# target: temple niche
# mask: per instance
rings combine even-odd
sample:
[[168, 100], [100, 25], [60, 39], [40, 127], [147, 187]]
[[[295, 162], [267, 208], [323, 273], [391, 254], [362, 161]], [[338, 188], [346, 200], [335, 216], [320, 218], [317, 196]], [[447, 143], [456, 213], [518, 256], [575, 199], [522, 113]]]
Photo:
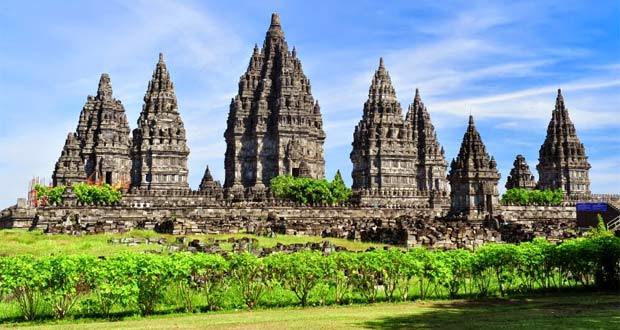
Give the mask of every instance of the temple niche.
[[473, 116], [469, 115], [469, 123], [460, 148], [457, 158], [452, 160], [448, 177], [451, 187], [451, 206], [450, 210], [452, 214], [465, 216], [468, 219], [473, 220], [482, 219], [493, 214], [493, 209], [499, 206], [498, 192], [497, 185], [501, 175], [497, 169], [497, 165], [493, 157], [490, 157], [474, 124]]
[[531, 190], [535, 189], [536, 185], [536, 182], [534, 177], [531, 173], [529, 166], [526, 162], [525, 157], [521, 155], [517, 155], [512, 167], [510, 174], [507, 179], [506, 186], [505, 184], [506, 189], [512, 189], [517, 188]]
[[79, 121], [76, 132], [69, 134], [53, 175], [53, 185], [68, 185], [72, 183], [88, 181], [99, 183], [105, 183], [129, 187], [131, 170], [129, 127], [124, 108], [119, 100], [114, 99], [112, 95], [112, 88], [109, 75], [105, 73], [101, 75], [96, 96], [88, 96], [87, 101], [80, 114]]
[[189, 189], [187, 160], [190, 152], [186, 142], [186, 132], [179, 111], [173, 85], [162, 54], [160, 52], [159, 59], [144, 97], [144, 104], [137, 123], [138, 127], [133, 131], [132, 160], [131, 174], [133, 187], [152, 190]]
[[225, 156], [225, 187], [238, 189], [249, 188], [256, 191], [265, 188], [273, 177], [284, 174], [317, 178], [324, 178], [325, 166], [323, 147], [325, 136], [319, 103], [312, 96], [310, 82], [304, 73], [295, 48], [290, 51], [286, 42], [278, 14], [274, 13], [262, 47], [255, 46], [247, 70], [240, 78], [237, 95], [231, 101], [226, 130], [224, 134], [227, 146]]
[[568, 195], [573, 195], [590, 194], [590, 189], [589, 170], [591, 167], [587, 159], [585, 148], [577, 136], [575, 128], [569, 117], [568, 109], [565, 106], [563, 96], [560, 89], [558, 91], [555, 107], [552, 113], [552, 118], [548, 125], [546, 138], [539, 151], [539, 162], [536, 167], [539, 174], [538, 189], [556, 189], [560, 188]]

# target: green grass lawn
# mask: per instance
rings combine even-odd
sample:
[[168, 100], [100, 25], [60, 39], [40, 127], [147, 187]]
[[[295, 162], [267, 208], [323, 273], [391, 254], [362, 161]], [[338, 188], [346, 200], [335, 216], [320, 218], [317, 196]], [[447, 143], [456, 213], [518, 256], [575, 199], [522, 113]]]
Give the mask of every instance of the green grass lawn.
[[[169, 242], [174, 242], [178, 236], [159, 234], [152, 231], [140, 230], [135, 230], [122, 234], [108, 234], [88, 235], [80, 237], [60, 234], [50, 235], [45, 234], [40, 231], [6, 230], [0, 230], [0, 256], [25, 255], [44, 256], [52, 254], [88, 254], [96, 256], [110, 256], [118, 254], [124, 251], [130, 251], [139, 252], [148, 250], [165, 251], [164, 246], [156, 244], [142, 244], [131, 246], [120, 244], [111, 244], [107, 242], [113, 238], [133, 237], [150, 238], [164, 238]], [[314, 236], [303, 236], [279, 235], [273, 238], [256, 236], [247, 234], [224, 234], [222, 235], [188, 235], [189, 240], [198, 239], [206, 242], [209, 238], [222, 240], [231, 237], [239, 238], [249, 237], [258, 239], [260, 247], [272, 247], [279, 243], [286, 244], [329, 241], [334, 245], [341, 246], [353, 251], [362, 251], [372, 246], [381, 247], [385, 245], [376, 243], [365, 243], [343, 239], [318, 237]], [[222, 244], [222, 249], [231, 249], [231, 244]]]
[[331, 329], [335, 330], [354, 329], [386, 330], [413, 329], [473, 329], [477, 330], [496, 329], [620, 329], [620, 296], [616, 294], [586, 293], [575, 293], [517, 299], [469, 301], [462, 300], [402, 303], [309, 308], [303, 309], [277, 309], [250, 311], [222, 312], [188, 315], [169, 315], [110, 322], [89, 322], [85, 319], [73, 324], [68, 320], [55, 324], [43, 324], [16, 326], [20, 329], [210, 329], [232, 329], [247, 330], [270, 329]]

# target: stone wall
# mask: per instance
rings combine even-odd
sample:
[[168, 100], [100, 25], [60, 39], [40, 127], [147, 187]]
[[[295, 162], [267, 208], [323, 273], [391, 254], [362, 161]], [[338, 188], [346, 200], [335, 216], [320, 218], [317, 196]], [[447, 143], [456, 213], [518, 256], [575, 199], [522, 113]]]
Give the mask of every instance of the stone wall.
[[0, 228], [38, 229], [51, 233], [83, 234], [124, 232], [133, 229], [146, 229], [179, 235], [198, 234], [248, 233], [262, 235], [309, 235], [379, 242], [389, 244], [451, 249], [456, 248], [474, 248], [488, 242], [517, 242], [543, 236], [555, 242], [577, 235], [574, 206], [542, 207], [504, 206], [497, 219], [482, 221], [470, 221], [444, 218], [445, 210], [437, 209], [390, 206], [378, 207], [363, 207], [352, 205], [326, 206], [303, 206], [288, 202], [272, 200], [236, 202], [224, 201], [208, 194], [192, 192], [156, 192], [125, 194], [121, 203], [114, 205], [80, 205], [74, 201], [66, 200], [63, 205], [33, 208], [21, 203], [0, 213]]

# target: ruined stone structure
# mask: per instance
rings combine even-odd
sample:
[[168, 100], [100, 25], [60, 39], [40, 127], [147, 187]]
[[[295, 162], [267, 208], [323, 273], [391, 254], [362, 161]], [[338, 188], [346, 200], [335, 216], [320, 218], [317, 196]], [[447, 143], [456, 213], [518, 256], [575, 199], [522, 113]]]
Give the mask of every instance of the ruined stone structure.
[[137, 122], [138, 126], [133, 132], [132, 159], [131, 177], [133, 186], [145, 189], [157, 190], [178, 189], [189, 189], [187, 160], [189, 153], [189, 149], [186, 143], [186, 133], [183, 122], [180, 116], [173, 84], [161, 53], [144, 99], [144, 104], [139, 118]]
[[526, 189], [531, 190], [536, 188], [536, 182], [534, 176], [532, 175], [528, 165], [523, 155], [518, 154], [514, 162], [509, 176], [505, 185], [506, 189], [511, 189], [515, 188]]
[[129, 153], [130, 149], [129, 127], [124, 108], [119, 100], [113, 98], [109, 75], [104, 73], [101, 76], [96, 97], [88, 96], [87, 101], [81, 112], [76, 134], [69, 134], [53, 175], [53, 185], [63, 184], [67, 185], [74, 182], [82, 182], [87, 179], [94, 182], [103, 182], [111, 184], [129, 184], [131, 164]]
[[[302, 205], [275, 198], [267, 186], [272, 177], [282, 174], [316, 178], [324, 178], [323, 142], [325, 138], [319, 104], [312, 97], [309, 81], [304, 74], [294, 48], [289, 52], [278, 16], [274, 14], [262, 48], [255, 47], [247, 71], [240, 79], [238, 93], [231, 102], [226, 132], [225, 187], [213, 178], [207, 165], [199, 190], [189, 190], [187, 160], [189, 152], [172, 82], [161, 53], [144, 99], [144, 105], [131, 141], [123, 105], [113, 98], [109, 76], [103, 73], [96, 97], [89, 96], [75, 133], [69, 133], [54, 172], [54, 185], [66, 185], [87, 180], [125, 186], [131, 178], [132, 189], [123, 189], [122, 201], [111, 204], [81, 205], [72, 190], [67, 188], [59, 205], [36, 205], [21, 198], [16, 205], [0, 211], [0, 228], [36, 228], [51, 233], [64, 232], [77, 234], [126, 231], [132, 229], [162, 229], [177, 234], [216, 233], [276, 233], [316, 235], [440, 248], [474, 248], [486, 242], [517, 242], [539, 236], [560, 240], [575, 234], [577, 202], [604, 202], [617, 209], [620, 202], [620, 195], [589, 195], [588, 164], [583, 144], [579, 143], [560, 91], [537, 167], [540, 174], [539, 188], [563, 188], [568, 194], [561, 206], [512, 206], [499, 204], [497, 186], [500, 176], [494, 158], [489, 156], [471, 117], [457, 157], [452, 160], [447, 180], [445, 155], [418, 90], [404, 118], [391, 79], [382, 59], [374, 75], [361, 119], [355, 129], [351, 154], [354, 198], [345, 205]], [[518, 155], [506, 186], [531, 189], [535, 183], [524, 158]]]
[[280, 23], [278, 13], [274, 13], [262, 47], [255, 46], [247, 70], [240, 78], [238, 93], [231, 101], [226, 130], [224, 134], [227, 145], [225, 157], [225, 187], [231, 187], [236, 189], [249, 188], [260, 190], [267, 186], [273, 177], [284, 174], [317, 178], [324, 178], [325, 166], [323, 151], [325, 136], [319, 104], [313, 100], [310, 83], [304, 73], [295, 48], [290, 52]]
[[84, 163], [81, 157], [81, 152], [80, 143], [76, 133], [68, 133], [67, 138], [59, 159], [56, 163], [52, 177], [54, 186], [62, 185], [69, 186], [73, 183], [85, 182], [87, 178], [84, 167]]
[[214, 194], [221, 194], [222, 192], [222, 187], [220, 182], [214, 180], [211, 174], [209, 167], [207, 166], [199, 187], [199, 191]]
[[385, 67], [382, 57], [369, 89], [368, 99], [364, 105], [362, 118], [355, 128], [350, 158], [353, 164], [352, 176], [353, 180], [352, 190], [359, 194], [361, 190], [368, 190], [381, 195], [386, 199], [398, 198], [402, 193], [411, 194], [417, 191], [416, 169], [417, 151], [414, 140], [414, 133], [411, 121], [404, 120], [401, 107], [397, 97], [388, 72]]
[[589, 170], [591, 166], [587, 160], [584, 146], [577, 137], [575, 128], [570, 118], [560, 89], [559, 88], [555, 106], [553, 111], [551, 120], [548, 126], [546, 138], [539, 151], [539, 162], [536, 167], [539, 174], [538, 189], [554, 189], [561, 188], [567, 195], [582, 194], [590, 194], [590, 189]]
[[498, 198], [499, 194], [497, 186], [500, 175], [497, 169], [497, 165], [493, 157], [490, 157], [474, 124], [473, 116], [470, 115], [468, 127], [463, 139], [457, 158], [452, 160], [448, 177], [451, 187], [451, 212], [455, 214], [461, 214], [465, 216], [469, 219], [479, 219], [493, 215], [493, 209], [497, 207], [499, 203]]
[[414, 139], [417, 149], [417, 160], [416, 164], [417, 170], [417, 188], [422, 191], [434, 191], [438, 192], [443, 196], [449, 195], [449, 185], [446, 174], [448, 165], [445, 158], [445, 153], [443, 147], [439, 144], [433, 124], [431, 122], [430, 116], [426, 107], [422, 101], [418, 89], [416, 89], [414, 101], [409, 107], [406, 117], [406, 121], [410, 121], [412, 124]]

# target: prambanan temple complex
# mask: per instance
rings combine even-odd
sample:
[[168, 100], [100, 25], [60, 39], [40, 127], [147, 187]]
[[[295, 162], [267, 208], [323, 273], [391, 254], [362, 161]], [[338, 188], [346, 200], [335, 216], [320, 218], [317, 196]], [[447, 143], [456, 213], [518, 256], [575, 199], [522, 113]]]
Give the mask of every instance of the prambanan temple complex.
[[[325, 178], [324, 142], [326, 138], [319, 102], [313, 97], [309, 78], [304, 73], [295, 48], [289, 49], [278, 14], [273, 14], [261, 49], [255, 44], [246, 72], [240, 76], [237, 94], [231, 100], [224, 138], [226, 143], [224, 184], [214, 180], [207, 165], [198, 190], [192, 190], [188, 183], [188, 140], [170, 72], [161, 53], [149, 82], [136, 128], [131, 131], [122, 103], [113, 96], [111, 80], [108, 74], [101, 74], [96, 96], [89, 96], [80, 114], [76, 131], [69, 133], [53, 172], [53, 185], [66, 185], [62, 205], [34, 205], [23, 199], [0, 214], [0, 228], [42, 229], [47, 232], [92, 233], [124, 231], [139, 228], [180, 234], [245, 232], [259, 234], [317, 235], [440, 248], [474, 247], [487, 242], [516, 242], [542, 236], [555, 241], [578, 235], [576, 202], [602, 202], [617, 211], [619, 195], [597, 195], [590, 192], [589, 165], [585, 148], [578, 138], [560, 90], [557, 94], [546, 137], [540, 148], [536, 181], [524, 157], [518, 154], [505, 184], [505, 188], [542, 189], [563, 189], [566, 198], [561, 206], [520, 206], [500, 204], [498, 188], [501, 178], [494, 157], [488, 153], [473, 117], [469, 117], [458, 155], [448, 163], [419, 89], [404, 113], [384, 61], [380, 59], [369, 88], [367, 101], [362, 105], [362, 115], [352, 134], [352, 148], [350, 154], [353, 197], [348, 203], [340, 205], [300, 205], [273, 197], [269, 185], [271, 179], [282, 174], [319, 179]], [[112, 205], [84, 205], [78, 203], [70, 185], [81, 182], [105, 182], [124, 190], [121, 201]]]

